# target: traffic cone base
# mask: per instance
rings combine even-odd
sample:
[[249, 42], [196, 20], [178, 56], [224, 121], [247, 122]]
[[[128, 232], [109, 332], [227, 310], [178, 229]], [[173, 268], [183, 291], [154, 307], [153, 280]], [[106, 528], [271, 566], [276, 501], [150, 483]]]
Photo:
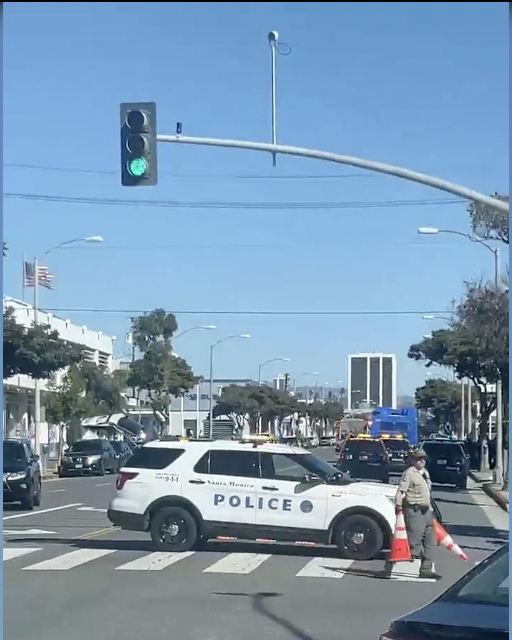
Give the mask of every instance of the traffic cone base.
[[408, 562], [412, 560], [410, 546], [408, 540], [403, 511], [399, 511], [396, 518], [396, 522], [389, 560], [390, 563], [403, 562]]
[[440, 524], [437, 520], [434, 520], [434, 529], [438, 545], [445, 547], [449, 551], [454, 553], [463, 560], [467, 561], [468, 559], [467, 555], [463, 552], [461, 548], [454, 542], [452, 538], [447, 532]]

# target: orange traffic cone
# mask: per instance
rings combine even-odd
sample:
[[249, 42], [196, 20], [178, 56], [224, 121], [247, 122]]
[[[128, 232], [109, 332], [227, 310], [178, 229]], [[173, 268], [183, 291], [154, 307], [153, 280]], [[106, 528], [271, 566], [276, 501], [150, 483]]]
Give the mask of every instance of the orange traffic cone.
[[412, 559], [408, 540], [403, 511], [399, 510], [397, 513], [395, 529], [391, 549], [391, 553], [389, 559], [389, 563], [404, 562], [410, 562]]
[[439, 523], [437, 520], [434, 520], [434, 529], [438, 545], [445, 547], [448, 551], [452, 551], [459, 557], [463, 560], [468, 560], [468, 558], [459, 546], [454, 542], [452, 538], [447, 532]]

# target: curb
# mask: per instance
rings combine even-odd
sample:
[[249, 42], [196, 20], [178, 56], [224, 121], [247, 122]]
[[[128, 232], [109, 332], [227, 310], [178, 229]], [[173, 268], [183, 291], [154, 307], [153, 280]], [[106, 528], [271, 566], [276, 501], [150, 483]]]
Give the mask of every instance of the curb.
[[491, 498], [505, 511], [509, 514], [509, 501], [502, 495], [501, 491], [497, 489], [493, 486], [491, 481], [482, 480], [477, 477], [475, 473], [470, 472], [470, 476], [475, 482], [479, 483], [483, 491]]

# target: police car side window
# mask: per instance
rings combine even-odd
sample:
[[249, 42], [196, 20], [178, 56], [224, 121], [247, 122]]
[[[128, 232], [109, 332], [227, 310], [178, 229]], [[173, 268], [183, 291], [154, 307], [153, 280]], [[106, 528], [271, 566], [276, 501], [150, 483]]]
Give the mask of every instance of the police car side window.
[[237, 477], [254, 478], [259, 477], [259, 460], [257, 452], [243, 452], [224, 450], [209, 450], [197, 463], [194, 468], [194, 472], [202, 474], [221, 475]]
[[259, 477], [259, 458], [257, 452], [251, 452], [212, 450], [210, 453], [210, 467], [209, 472], [213, 475], [222, 475], [238, 477], [255, 478]]
[[261, 453], [261, 465], [263, 478], [297, 482], [302, 481], [306, 475], [310, 474], [310, 471], [303, 466], [291, 456], [280, 454], [275, 454]]

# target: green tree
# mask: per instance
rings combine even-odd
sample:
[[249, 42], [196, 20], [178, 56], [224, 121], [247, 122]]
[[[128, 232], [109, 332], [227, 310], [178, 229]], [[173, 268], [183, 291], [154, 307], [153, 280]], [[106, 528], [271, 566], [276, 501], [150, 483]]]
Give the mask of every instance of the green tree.
[[215, 398], [216, 402], [213, 408], [213, 418], [218, 418], [224, 416], [228, 417], [232, 422], [234, 430], [238, 434], [242, 433], [243, 429], [248, 421], [251, 431], [254, 431], [259, 421], [264, 395], [261, 393], [253, 395], [255, 390], [254, 386], [242, 386], [233, 384], [223, 387], [219, 397]]
[[[485, 239], [498, 240], [509, 245], [509, 214], [495, 209], [491, 207], [477, 203], [471, 203], [468, 207], [468, 212], [470, 217], [472, 229], [476, 235]], [[503, 196], [496, 193], [492, 196], [498, 200], [509, 201], [509, 196]]]
[[130, 364], [130, 370], [125, 383], [131, 387], [146, 391], [150, 399], [154, 413], [157, 418], [159, 413], [163, 416], [167, 424], [169, 424], [169, 410], [172, 397], [180, 397], [194, 386], [197, 380], [187, 362], [173, 353], [172, 338], [178, 327], [175, 316], [161, 309], [157, 309], [151, 313], [132, 319], [132, 338], [134, 344], [140, 353], [140, 357]]
[[418, 409], [427, 411], [431, 422], [435, 425], [436, 429], [447, 426], [454, 430], [457, 428], [461, 414], [461, 388], [460, 384], [440, 378], [433, 378], [427, 380], [424, 385], [417, 388], [415, 392], [415, 404]]
[[8, 308], [3, 314], [3, 380], [7, 379], [15, 375], [26, 375], [36, 379], [50, 379], [56, 372], [81, 361], [83, 353], [82, 347], [61, 339], [57, 331], [52, 330], [50, 326], [41, 324], [27, 328], [17, 323], [12, 308]]
[[[68, 368], [58, 385], [53, 380], [49, 383], [44, 402], [47, 421], [60, 426], [60, 435], [59, 440], [62, 444], [62, 426], [71, 426], [74, 419], [79, 420], [86, 417], [123, 412], [126, 405], [126, 400], [124, 393], [126, 372], [115, 371], [111, 374], [102, 367], [86, 361]], [[79, 437], [78, 433], [72, 434], [72, 438]]]

